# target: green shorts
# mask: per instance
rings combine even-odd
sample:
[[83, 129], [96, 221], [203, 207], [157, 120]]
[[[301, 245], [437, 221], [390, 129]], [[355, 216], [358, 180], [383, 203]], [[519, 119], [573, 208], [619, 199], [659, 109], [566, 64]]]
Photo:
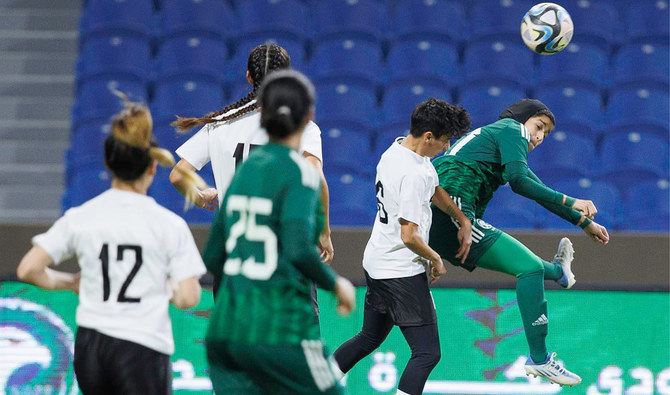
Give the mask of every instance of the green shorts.
[[216, 394], [236, 395], [277, 394], [311, 394], [343, 395], [343, 388], [339, 383], [340, 378], [331, 367], [335, 362], [324, 349], [320, 340], [303, 340], [301, 345], [275, 345], [211, 342], [207, 343], [207, 355], [210, 368], [210, 376]]
[[447, 260], [454, 265], [462, 267], [469, 271], [473, 271], [476, 267], [477, 262], [484, 255], [500, 236], [503, 232], [480, 219], [475, 219], [472, 224], [472, 244], [467, 258], [465, 264], [461, 264], [459, 259], [456, 259], [455, 256], [460, 246], [458, 241], [457, 234], [459, 229], [450, 216], [445, 213], [435, 206], [432, 206], [432, 223], [429, 235], [429, 246], [437, 252], [442, 258]]

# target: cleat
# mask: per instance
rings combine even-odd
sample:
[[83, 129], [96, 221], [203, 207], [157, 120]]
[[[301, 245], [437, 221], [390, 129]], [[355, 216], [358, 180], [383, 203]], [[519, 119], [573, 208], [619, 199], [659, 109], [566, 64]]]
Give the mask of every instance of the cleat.
[[569, 371], [558, 362], [554, 360], [556, 353], [552, 353], [544, 363], [535, 364], [529, 356], [524, 367], [526, 373], [532, 374], [536, 377], [539, 376], [561, 386], [565, 385], [572, 386], [581, 383], [582, 379], [577, 375]]
[[564, 288], [569, 289], [576, 283], [575, 277], [571, 269], [571, 264], [573, 259], [574, 251], [571, 241], [566, 236], [560, 240], [557, 253], [554, 257], [554, 264], [560, 265], [563, 271], [562, 277], [555, 281]]

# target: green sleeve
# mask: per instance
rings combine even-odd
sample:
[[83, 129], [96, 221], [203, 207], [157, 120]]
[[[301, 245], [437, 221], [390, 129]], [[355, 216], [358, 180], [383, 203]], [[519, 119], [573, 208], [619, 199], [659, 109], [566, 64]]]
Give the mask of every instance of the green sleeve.
[[[565, 205], [555, 203], [551, 203], [542, 201], [538, 201], [538, 203], [551, 212], [555, 214], [569, 222], [575, 226], [580, 220], [582, 215], [577, 211]], [[528, 176], [537, 183], [544, 185], [541, 181], [532, 171], [533, 170], [528, 169]], [[587, 218], [585, 222], [582, 224], [582, 228], [586, 226], [590, 223], [590, 220]], [[568, 202], [566, 198], [566, 205]], [[574, 199], [571, 200], [574, 202]]]
[[503, 178], [507, 181], [514, 192], [523, 196], [541, 203], [547, 203], [562, 204], [563, 194], [545, 186], [533, 173], [534, 178], [528, 174], [532, 173], [525, 162], [516, 161], [507, 164], [504, 169]]
[[330, 267], [323, 263], [316, 249], [316, 220], [317, 204], [319, 204], [319, 196], [318, 191], [304, 186], [299, 180], [287, 187], [281, 210], [281, 222], [279, 238], [282, 248], [282, 252], [288, 261], [292, 264], [305, 276], [327, 291], [333, 291], [335, 287], [336, 274]]
[[217, 287], [216, 285], [220, 284], [223, 273], [223, 267], [227, 257], [225, 246], [226, 242], [225, 237], [225, 211], [220, 208], [217, 213], [211, 227], [205, 249], [203, 255], [203, 260], [209, 272], [213, 275], [215, 287], [214, 289], [216, 293]]

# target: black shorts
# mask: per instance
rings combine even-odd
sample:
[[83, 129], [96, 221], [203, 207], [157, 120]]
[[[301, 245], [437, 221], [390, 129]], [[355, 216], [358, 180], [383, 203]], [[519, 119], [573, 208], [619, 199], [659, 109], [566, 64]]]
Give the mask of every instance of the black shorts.
[[389, 279], [373, 279], [365, 272], [367, 287], [365, 299], [365, 307], [383, 314], [388, 314], [395, 325], [400, 326], [419, 326], [436, 323], [436, 314], [434, 302], [428, 286], [428, 279], [426, 273], [422, 273], [415, 276]]
[[172, 381], [170, 359], [169, 355], [164, 354], [139, 344], [105, 335], [95, 330], [79, 326], [75, 341], [74, 369], [80, 389], [84, 395], [116, 394], [159, 395], [172, 393]]

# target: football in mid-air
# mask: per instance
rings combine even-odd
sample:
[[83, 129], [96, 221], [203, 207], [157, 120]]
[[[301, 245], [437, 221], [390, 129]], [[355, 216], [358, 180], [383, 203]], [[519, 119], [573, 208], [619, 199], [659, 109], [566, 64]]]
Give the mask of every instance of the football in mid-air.
[[523, 18], [521, 25], [521, 35], [524, 42], [530, 49], [537, 53], [545, 55], [549, 55], [557, 53], [564, 49], [572, 39], [573, 33], [573, 22], [568, 12], [558, 4], [546, 2], [537, 4], [528, 11]]

